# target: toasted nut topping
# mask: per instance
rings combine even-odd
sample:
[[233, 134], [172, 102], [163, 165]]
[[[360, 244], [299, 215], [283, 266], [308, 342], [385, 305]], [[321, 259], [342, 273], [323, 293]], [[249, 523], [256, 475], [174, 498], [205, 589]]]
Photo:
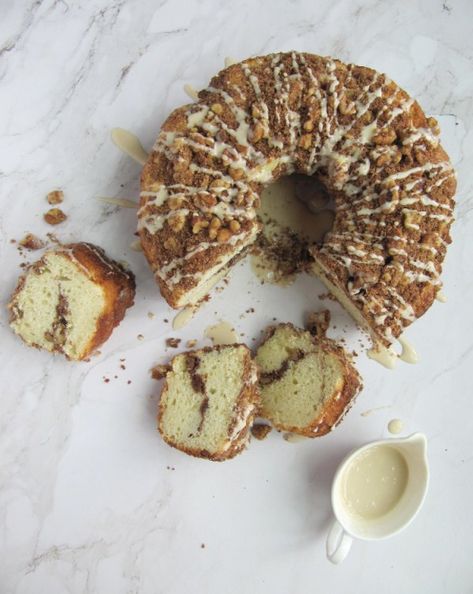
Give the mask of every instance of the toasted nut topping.
[[236, 220], [235, 219], [230, 221], [229, 226], [230, 230], [234, 233], [235, 233], [239, 231], [241, 227], [240, 223]]
[[172, 210], [174, 210], [179, 209], [182, 204], [182, 198], [178, 197], [170, 197], [168, 201], [169, 208]]
[[374, 120], [374, 116], [372, 112], [368, 110], [361, 118], [361, 121], [366, 125], [371, 124]]
[[217, 236], [217, 240], [219, 243], [223, 243], [228, 241], [230, 239], [231, 235], [231, 234], [230, 230], [226, 228], [223, 228], [218, 231]]
[[212, 181], [209, 186], [210, 189], [226, 189], [229, 187], [229, 183], [224, 180], [219, 179], [215, 179], [217, 180]]
[[305, 149], [309, 149], [312, 143], [312, 138], [311, 134], [305, 134], [303, 135], [302, 135], [298, 143], [301, 148]]
[[223, 113], [223, 106], [219, 103], [214, 103], [213, 105], [212, 103], [211, 109], [215, 114], [220, 115]]
[[201, 192], [199, 192], [196, 197], [196, 204], [201, 207], [206, 207], [210, 208], [216, 205], [217, 201], [217, 199], [212, 194]]
[[385, 153], [377, 158], [376, 163], [377, 166], [380, 167], [390, 162], [390, 157], [389, 155]]
[[217, 217], [213, 217], [210, 223], [210, 228], [213, 229], [219, 229], [222, 225], [222, 224], [221, 220]]
[[185, 217], [181, 215], [176, 215], [169, 218], [168, 218], [167, 222], [169, 226], [174, 232], [178, 232], [182, 230], [184, 226], [185, 222]]
[[258, 122], [257, 122], [253, 129], [251, 133], [251, 138], [252, 142], [258, 142], [264, 137], [264, 133], [265, 131], [263, 126]]
[[373, 138], [373, 142], [378, 145], [388, 145], [393, 144], [397, 137], [396, 132], [392, 129], [386, 129], [388, 130], [383, 130], [377, 133]]
[[417, 161], [420, 165], [424, 165], [427, 162], [428, 158], [424, 150], [422, 150], [419, 148], [414, 148], [414, 155]]
[[215, 228], [209, 228], [209, 233], [208, 231], [209, 237], [212, 240], [216, 239], [218, 232], [219, 231]]
[[175, 237], [170, 237], [166, 239], [163, 244], [165, 249], [170, 250], [174, 250], [177, 248], [177, 244], [178, 245], [176, 240]]
[[349, 104], [346, 97], [344, 96], [343, 96], [338, 106], [338, 111], [343, 115], [353, 115], [356, 111], [355, 107], [353, 104]]
[[54, 205], [58, 204], [63, 202], [64, 198], [64, 192], [60, 190], [56, 190], [49, 192], [46, 197], [49, 204]]
[[310, 120], [308, 120], [304, 123], [303, 127], [305, 131], [309, 132], [313, 131], [314, 127], [314, 123]]
[[261, 116], [261, 112], [257, 105], [253, 104], [252, 107], [252, 115], [255, 119], [256, 118], [260, 116]]
[[229, 173], [232, 178], [232, 179], [237, 180], [241, 179], [244, 177], [244, 173], [243, 169], [236, 168], [230, 167], [229, 169]]
[[195, 234], [199, 233], [202, 229], [206, 228], [209, 226], [209, 222], [207, 220], [203, 219], [198, 219], [193, 221], [192, 231], [194, 235]]
[[61, 223], [67, 219], [67, 215], [59, 208], [52, 208], [43, 215], [44, 220], [51, 225], [56, 225]]

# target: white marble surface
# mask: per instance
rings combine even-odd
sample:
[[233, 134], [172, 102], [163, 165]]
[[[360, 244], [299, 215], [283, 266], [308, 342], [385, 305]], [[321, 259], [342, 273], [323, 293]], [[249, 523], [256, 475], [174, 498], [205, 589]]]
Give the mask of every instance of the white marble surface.
[[[473, 592], [472, 550], [473, 452], [471, 401], [473, 269], [472, 261], [473, 57], [473, 4], [468, 0], [389, 2], [378, 0], [231, 1], [18, 0], [2, 3], [0, 25], [0, 95], [1, 261], [0, 534], [0, 590], [1, 594], [124, 593], [152, 594], [330, 592], [464, 594]], [[215, 464], [189, 458], [163, 444], [154, 428], [158, 386], [147, 373], [153, 363], [165, 360], [164, 336], [175, 335], [163, 318], [173, 318], [156, 289], [141, 254], [129, 250], [135, 228], [135, 212], [101, 204], [95, 198], [102, 195], [136, 198], [140, 168], [117, 151], [108, 136], [116, 125], [135, 130], [149, 149], [168, 110], [187, 101], [182, 89], [184, 82], [200, 87], [221, 67], [225, 56], [244, 57], [288, 48], [327, 54], [383, 70], [420, 100], [427, 112], [440, 115], [445, 141], [459, 170], [457, 219], [443, 277], [448, 304], [436, 304], [407, 334], [420, 352], [420, 364], [387, 371], [361, 354], [357, 361], [367, 387], [340, 428], [324, 439], [290, 445], [275, 434], [229, 463]], [[97, 241], [114, 257], [127, 260], [138, 277], [137, 303], [97, 359], [76, 365], [26, 348], [9, 332], [5, 306], [23, 260], [10, 240], [31, 231], [43, 236], [48, 230], [42, 220], [47, 192], [58, 185], [65, 190], [68, 221], [56, 230], [60, 239]], [[404, 420], [406, 434], [418, 429], [428, 435], [432, 479], [427, 501], [416, 521], [401, 535], [380, 543], [357, 543], [344, 565], [334, 567], [325, 560], [324, 539], [330, 519], [329, 484], [339, 460], [353, 446], [387, 435], [386, 424], [394, 416]], [[233, 323], [249, 342], [273, 316], [301, 322], [303, 311], [317, 302], [320, 284], [304, 277], [289, 289], [260, 287], [245, 265], [239, 266], [226, 290], [217, 294], [181, 334], [181, 338], [201, 337], [206, 324], [221, 317]], [[330, 302], [338, 334], [345, 333], [358, 347], [356, 329], [336, 305]], [[254, 304], [257, 313], [239, 317]]]

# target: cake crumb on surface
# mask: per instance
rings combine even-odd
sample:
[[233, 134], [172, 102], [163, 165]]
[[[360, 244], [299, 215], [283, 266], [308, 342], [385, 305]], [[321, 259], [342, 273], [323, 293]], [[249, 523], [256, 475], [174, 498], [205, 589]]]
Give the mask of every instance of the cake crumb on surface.
[[191, 339], [186, 342], [186, 347], [189, 348], [193, 348], [197, 343], [197, 339]]
[[19, 245], [29, 250], [38, 250], [43, 248], [47, 244], [45, 242], [35, 235], [31, 233], [27, 233], [19, 242]]
[[251, 434], [257, 439], [261, 441], [265, 439], [272, 430], [272, 428], [270, 425], [261, 423], [255, 423], [251, 428]]
[[156, 380], [160, 380], [164, 378], [171, 368], [171, 366], [166, 364], [158, 364], [151, 368], [151, 377]]
[[166, 346], [172, 348], [178, 348], [179, 345], [181, 341], [181, 339], [173, 337], [171, 337], [166, 339]]
[[61, 190], [53, 190], [47, 194], [46, 198], [49, 204], [54, 205], [62, 203], [64, 199], [64, 192]]

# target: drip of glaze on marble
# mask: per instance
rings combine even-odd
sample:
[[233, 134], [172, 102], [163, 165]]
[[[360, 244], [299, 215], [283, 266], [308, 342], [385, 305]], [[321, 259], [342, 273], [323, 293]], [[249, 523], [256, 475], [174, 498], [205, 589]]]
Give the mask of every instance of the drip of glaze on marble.
[[402, 348], [402, 352], [399, 356], [399, 359], [407, 363], [412, 364], [416, 364], [418, 361], [418, 356], [413, 346], [403, 337], [399, 337], [398, 340]]
[[385, 347], [381, 345], [377, 345], [377, 346], [367, 351], [367, 356], [371, 359], [377, 362], [383, 366], [389, 369], [395, 369], [396, 363], [398, 356], [392, 348], [393, 347]]
[[188, 305], [177, 313], [172, 322], [172, 327], [174, 330], [178, 330], [184, 327], [192, 318], [195, 314], [198, 308], [198, 305]]
[[388, 426], [388, 430], [390, 433], [395, 435], [400, 433], [403, 429], [403, 424], [402, 420], [398, 419], [393, 419], [389, 421]]
[[144, 149], [138, 137], [129, 131], [121, 128], [114, 128], [111, 132], [111, 138], [115, 145], [126, 154], [143, 166], [148, 161], [148, 154]]
[[445, 303], [447, 302], [447, 298], [446, 296], [442, 291], [438, 291], [436, 294], [436, 295], [435, 299], [441, 303]]
[[183, 88], [185, 93], [194, 101], [198, 101], [198, 91], [191, 85], [187, 83], [186, 83]]
[[233, 327], [229, 323], [224, 321], [220, 321], [219, 323], [208, 327], [204, 330], [204, 335], [211, 340], [214, 346], [221, 345], [225, 345], [238, 343], [238, 337]]

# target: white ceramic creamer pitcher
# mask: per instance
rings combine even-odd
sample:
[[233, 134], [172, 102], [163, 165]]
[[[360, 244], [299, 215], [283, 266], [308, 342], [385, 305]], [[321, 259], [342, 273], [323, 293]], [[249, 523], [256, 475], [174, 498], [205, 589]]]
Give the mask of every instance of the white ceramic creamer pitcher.
[[326, 546], [327, 558], [336, 565], [345, 558], [349, 551], [354, 538], [365, 540], [374, 540], [383, 539], [398, 533], [410, 523], [423, 504], [428, 487], [429, 473], [426, 451], [426, 437], [419, 432], [405, 438], [382, 440], [370, 443], [350, 453], [340, 465], [333, 480], [331, 499], [335, 519], [329, 531]]

